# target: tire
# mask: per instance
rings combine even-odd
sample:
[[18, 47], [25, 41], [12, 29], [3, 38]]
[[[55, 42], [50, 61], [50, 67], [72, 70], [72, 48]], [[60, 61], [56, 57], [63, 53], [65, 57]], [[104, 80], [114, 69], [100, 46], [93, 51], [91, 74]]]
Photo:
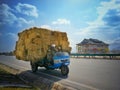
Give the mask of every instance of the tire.
[[69, 70], [68, 66], [64, 65], [62, 66], [61, 67], [61, 73], [63, 76], [67, 76], [69, 72]]
[[31, 61], [31, 66], [32, 72], [36, 72], [38, 70], [38, 66], [36, 65], [37, 64]]

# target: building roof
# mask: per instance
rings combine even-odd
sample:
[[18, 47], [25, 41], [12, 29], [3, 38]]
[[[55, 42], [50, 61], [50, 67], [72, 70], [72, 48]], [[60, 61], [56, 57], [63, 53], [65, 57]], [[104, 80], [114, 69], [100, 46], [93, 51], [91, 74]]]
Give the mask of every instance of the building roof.
[[104, 42], [97, 39], [93, 39], [91, 38], [89, 39], [85, 39], [81, 42], [75, 45], [81, 45], [92, 44], [96, 44], [99, 45], [97, 44], [102, 45], [109, 45], [105, 43]]

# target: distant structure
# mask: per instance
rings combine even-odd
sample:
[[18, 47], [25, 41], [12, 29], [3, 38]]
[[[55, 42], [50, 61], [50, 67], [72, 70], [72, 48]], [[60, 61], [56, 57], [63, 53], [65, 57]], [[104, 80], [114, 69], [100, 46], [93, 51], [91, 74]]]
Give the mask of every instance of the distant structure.
[[108, 49], [109, 44], [104, 43], [104, 42], [97, 39], [93, 39], [91, 38], [89, 39], [85, 39], [81, 42], [77, 44], [76, 45], [77, 49], [77, 53], [84, 54], [105, 54], [109, 52], [109, 47]]

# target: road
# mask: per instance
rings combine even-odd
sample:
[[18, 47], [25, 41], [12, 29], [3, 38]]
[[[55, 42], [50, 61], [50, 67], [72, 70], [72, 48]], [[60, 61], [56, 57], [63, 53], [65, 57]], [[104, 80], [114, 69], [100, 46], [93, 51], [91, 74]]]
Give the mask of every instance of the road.
[[[48, 71], [43, 68], [39, 68], [39, 71], [35, 74], [40, 75], [41, 75], [47, 78], [51, 78], [50, 76], [54, 77], [52, 79], [57, 81], [58, 80], [64, 80], [64, 82], [69, 82], [73, 84], [75, 88], [76, 86], [78, 90], [81, 87], [86, 87], [92, 90], [120, 90], [120, 60], [114, 60], [96, 59], [82, 59], [72, 58], [70, 59], [71, 63], [69, 67], [70, 71], [68, 77], [64, 77], [61, 75], [59, 70], [52, 70]], [[20, 60], [16, 60], [16, 58], [12, 56], [0, 56], [0, 63], [2, 63], [24, 71], [27, 70], [31, 70], [30, 65], [30, 63], [25, 61]]]

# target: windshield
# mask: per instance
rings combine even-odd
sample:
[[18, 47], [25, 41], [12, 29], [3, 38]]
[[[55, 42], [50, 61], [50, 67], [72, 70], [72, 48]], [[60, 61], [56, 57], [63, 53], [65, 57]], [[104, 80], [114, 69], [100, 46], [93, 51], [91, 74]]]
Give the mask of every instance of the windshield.
[[68, 56], [70, 55], [66, 52], [57, 52], [56, 51], [55, 56]]

